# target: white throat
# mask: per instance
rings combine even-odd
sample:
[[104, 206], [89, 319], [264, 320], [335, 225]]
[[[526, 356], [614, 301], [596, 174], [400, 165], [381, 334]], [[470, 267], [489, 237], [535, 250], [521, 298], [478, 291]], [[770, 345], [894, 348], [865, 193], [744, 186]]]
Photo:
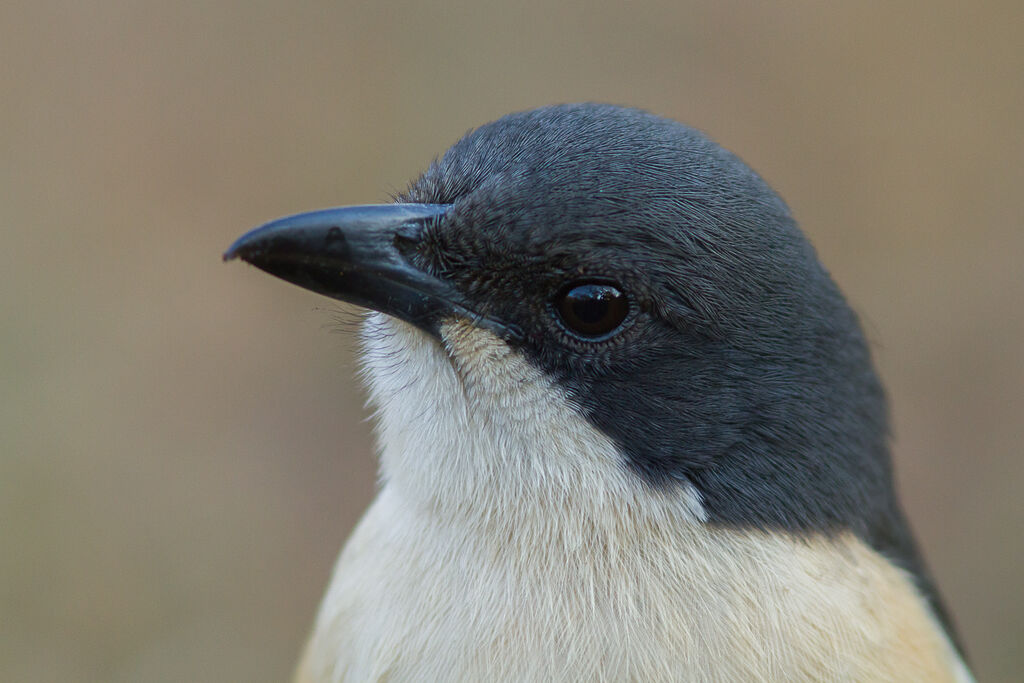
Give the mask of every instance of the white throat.
[[442, 345], [409, 325], [372, 313], [364, 329], [365, 367], [381, 445], [381, 491], [342, 551], [298, 675], [299, 681], [665, 681], [954, 680], [951, 667], [961, 666], [907, 577], [849, 533], [827, 538], [794, 538], [781, 533], [707, 526], [698, 493], [684, 483], [667, 492], [648, 486], [632, 473], [611, 440], [588, 423], [571, 397], [492, 334], [456, 321], [442, 326]]
[[426, 507], [439, 514], [515, 525], [565, 523], [569, 507], [592, 523], [612, 514], [616, 528], [623, 522], [623, 511], [642, 517], [645, 526], [658, 520], [675, 526], [700, 522], [706, 518], [695, 488], [684, 485], [666, 494], [655, 491], [631, 471], [613, 442], [587, 421], [573, 398], [493, 334], [459, 320], [441, 326], [442, 344], [407, 324], [377, 313], [370, 315], [364, 328], [364, 368], [377, 421], [383, 483], [412, 504]]

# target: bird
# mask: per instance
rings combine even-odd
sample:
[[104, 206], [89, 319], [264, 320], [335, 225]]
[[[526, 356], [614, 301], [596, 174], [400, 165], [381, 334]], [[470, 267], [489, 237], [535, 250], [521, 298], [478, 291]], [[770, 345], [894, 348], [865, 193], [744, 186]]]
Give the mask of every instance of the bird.
[[362, 366], [379, 449], [379, 489], [338, 558], [295, 677], [300, 681], [971, 681], [963, 650], [910, 530], [894, 481], [887, 400], [860, 323], [780, 196], [743, 161], [692, 127], [639, 109], [596, 103], [553, 105], [505, 116], [469, 131], [388, 204], [333, 208], [284, 217], [244, 234], [223, 254], [317, 293], [368, 309], [360, 332]]

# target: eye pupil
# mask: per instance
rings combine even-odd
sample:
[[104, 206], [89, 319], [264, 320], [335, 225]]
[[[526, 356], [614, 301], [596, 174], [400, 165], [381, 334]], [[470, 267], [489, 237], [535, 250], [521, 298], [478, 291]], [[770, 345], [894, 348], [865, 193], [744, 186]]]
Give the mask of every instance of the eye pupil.
[[582, 337], [595, 338], [604, 337], [619, 327], [625, 319], [629, 311], [628, 298], [615, 286], [608, 284], [588, 282], [571, 284], [560, 292], [555, 302], [562, 324], [572, 332]]

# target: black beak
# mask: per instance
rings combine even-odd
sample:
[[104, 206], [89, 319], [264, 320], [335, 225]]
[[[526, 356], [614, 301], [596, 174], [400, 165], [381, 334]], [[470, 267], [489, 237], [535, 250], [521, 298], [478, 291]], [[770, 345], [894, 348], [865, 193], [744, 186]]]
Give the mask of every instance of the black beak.
[[467, 306], [463, 296], [450, 284], [415, 267], [405, 257], [421, 238], [426, 225], [443, 217], [450, 207], [446, 205], [412, 204], [391, 204], [336, 208], [300, 214], [273, 221], [243, 235], [224, 254], [224, 261], [239, 258], [275, 276], [327, 296], [398, 317], [436, 335], [442, 318], [460, 315], [482, 322]]

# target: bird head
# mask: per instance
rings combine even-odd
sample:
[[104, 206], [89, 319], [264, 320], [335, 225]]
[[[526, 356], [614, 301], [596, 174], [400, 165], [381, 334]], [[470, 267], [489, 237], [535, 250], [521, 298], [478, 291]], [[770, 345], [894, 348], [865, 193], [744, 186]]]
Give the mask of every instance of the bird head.
[[507, 116], [470, 132], [429, 167], [394, 204], [330, 209], [276, 220], [242, 237], [225, 253], [308, 289], [371, 309], [363, 335], [371, 398], [378, 411], [383, 477], [429, 506], [493, 515], [509, 507], [562, 506], [582, 497], [595, 505], [681, 516], [698, 523], [805, 531], [848, 529], [884, 544], [895, 507], [886, 442], [886, 407], [859, 324], [780, 198], [744, 163], [690, 127], [640, 111], [604, 105], [584, 104], [550, 107]]

